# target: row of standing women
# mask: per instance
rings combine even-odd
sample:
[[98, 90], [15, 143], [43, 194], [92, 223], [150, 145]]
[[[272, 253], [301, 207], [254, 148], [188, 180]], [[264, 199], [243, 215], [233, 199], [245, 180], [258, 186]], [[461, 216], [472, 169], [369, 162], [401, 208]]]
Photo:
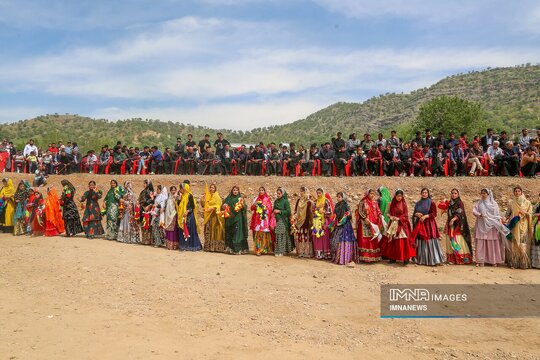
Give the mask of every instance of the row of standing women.
[[[473, 237], [458, 189], [452, 189], [450, 199], [435, 203], [428, 189], [423, 189], [412, 213], [412, 225], [403, 191], [398, 189], [392, 198], [388, 189], [368, 190], [353, 212], [344, 193], [337, 193], [335, 205], [330, 195], [319, 188], [313, 198], [305, 187], [301, 188], [299, 197], [292, 208], [286, 191], [282, 188], [276, 189], [276, 200], [272, 202], [265, 188], [261, 187], [258, 195], [249, 205], [237, 186], [233, 187], [227, 197], [222, 200], [214, 183], [207, 187], [199, 202], [195, 200], [187, 180], [178, 187], [172, 186], [168, 189], [145, 180], [145, 189], [137, 197], [129, 181], [121, 187], [114, 179], [105, 197], [92, 180], [83, 196], [77, 199], [75, 187], [67, 180], [62, 181], [62, 193], [59, 198], [54, 189], [49, 189], [45, 200], [38, 189], [31, 189], [28, 183], [23, 181], [15, 189], [10, 179], [4, 179], [0, 197], [0, 224], [5, 232], [13, 231], [15, 235], [27, 234], [53, 236], [65, 233], [68, 237], [84, 232], [89, 239], [105, 235], [106, 239], [127, 243], [137, 243], [176, 250], [223, 252], [241, 254], [249, 252], [248, 239], [249, 230], [253, 235], [253, 251], [256, 255], [271, 254], [282, 256], [296, 251], [298, 257], [325, 259], [341, 265], [357, 262], [373, 263], [384, 259], [406, 265], [411, 261], [421, 265], [457, 264], [496, 265], [505, 263], [514, 268], [540, 268], [540, 202], [533, 207], [519, 186], [514, 188], [514, 196], [503, 217], [490, 189], [481, 189], [481, 198], [473, 207], [472, 214], [477, 218]], [[443, 235], [440, 235], [436, 220], [438, 209], [447, 215]], [[202, 226], [204, 241], [199, 239], [199, 205], [203, 211]], [[76, 202], [79, 201], [84, 213], [81, 220]], [[248, 207], [252, 214], [251, 221], [246, 220]], [[105, 232], [101, 224], [103, 216], [106, 220]]]

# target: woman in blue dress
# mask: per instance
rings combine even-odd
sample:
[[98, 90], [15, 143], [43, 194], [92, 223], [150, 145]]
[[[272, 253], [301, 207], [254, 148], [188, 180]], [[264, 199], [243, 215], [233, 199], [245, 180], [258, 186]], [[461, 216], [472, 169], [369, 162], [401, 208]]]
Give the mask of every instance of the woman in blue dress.
[[202, 249], [202, 247], [198, 232], [197, 207], [190, 189], [190, 183], [184, 182], [179, 186], [180, 200], [178, 204], [177, 211], [179, 230], [179, 246], [180, 250], [194, 251], [198, 251]]

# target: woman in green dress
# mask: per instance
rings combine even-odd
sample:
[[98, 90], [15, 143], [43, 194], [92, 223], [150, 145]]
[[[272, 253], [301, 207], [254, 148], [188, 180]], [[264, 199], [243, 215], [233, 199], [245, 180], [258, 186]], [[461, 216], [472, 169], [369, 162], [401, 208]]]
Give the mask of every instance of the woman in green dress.
[[276, 190], [277, 199], [274, 202], [273, 208], [276, 220], [275, 235], [275, 247], [274, 252], [275, 256], [282, 256], [291, 252], [294, 248], [290, 234], [290, 222], [291, 210], [287, 192], [281, 187]]
[[225, 214], [225, 241], [226, 251], [232, 254], [240, 254], [247, 253], [249, 250], [247, 239], [248, 235], [248, 228], [245, 201], [241, 194], [238, 186], [233, 186], [233, 187], [230, 193], [225, 199], [222, 207]]
[[106, 226], [106, 239], [111, 240], [116, 240], [118, 236], [119, 217], [120, 207], [120, 201], [124, 195], [124, 191], [123, 187], [119, 185], [117, 181], [113, 179], [110, 183], [110, 188], [105, 197], [104, 204], [105, 202]]

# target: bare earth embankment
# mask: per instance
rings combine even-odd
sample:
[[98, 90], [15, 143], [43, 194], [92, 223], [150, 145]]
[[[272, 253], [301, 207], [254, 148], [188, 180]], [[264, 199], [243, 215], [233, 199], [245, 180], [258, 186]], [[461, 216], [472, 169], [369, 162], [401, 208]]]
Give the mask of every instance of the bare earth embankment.
[[[504, 268], [461, 266], [424, 267], [411, 265], [406, 268], [386, 264], [360, 265], [350, 268], [323, 262], [285, 257], [190, 253], [83, 238], [14, 237], [10, 235], [0, 235], [0, 359], [150, 359], [157, 358], [208, 359], [270, 359], [281, 358], [336, 359], [456, 359], [540, 359], [540, 319], [379, 319], [379, 287], [381, 283], [399, 283], [540, 284], [540, 272], [536, 270], [512, 270]], [[469, 210], [472, 200], [478, 199], [479, 190], [486, 185], [494, 189], [498, 200], [505, 202], [515, 184], [523, 185], [527, 195], [540, 193], [539, 180], [478, 178], [438, 179], [364, 178], [333, 179], [313, 178], [297, 179], [238, 177], [190, 177], [197, 196], [204, 190], [204, 180], [217, 182], [220, 193], [224, 196], [233, 184], [237, 184], [252, 197], [261, 184], [273, 192], [278, 185], [284, 185], [291, 195], [303, 184], [313, 189], [321, 185], [333, 195], [342, 189], [356, 197], [370, 186], [387, 185], [393, 193], [398, 186], [414, 199], [424, 184], [433, 189], [435, 199], [441, 199], [454, 185], [461, 189]], [[110, 176], [77, 175], [69, 177], [80, 192], [93, 177], [105, 191]], [[165, 185], [177, 184], [185, 177], [153, 176], [153, 182]], [[131, 177], [139, 191], [144, 177]], [[50, 180], [59, 189], [60, 178]]]

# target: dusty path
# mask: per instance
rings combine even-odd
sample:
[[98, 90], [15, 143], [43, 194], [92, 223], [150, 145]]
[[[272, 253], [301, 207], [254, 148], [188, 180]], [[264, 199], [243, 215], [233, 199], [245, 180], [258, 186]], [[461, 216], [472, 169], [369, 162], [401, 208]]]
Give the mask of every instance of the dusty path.
[[540, 319], [509, 319], [395, 320], [379, 318], [379, 284], [383, 282], [418, 283], [539, 283], [539, 270], [515, 271], [504, 268], [478, 268], [467, 266], [448, 266], [433, 268], [411, 266], [406, 269], [385, 264], [363, 265], [347, 268], [313, 260], [200, 253], [186, 253], [100, 240], [18, 237], [3, 234], [0, 238], [0, 319], [0, 359], [128, 359], [177, 358], [189, 359], [322, 358], [427, 359], [475, 358], [484, 359], [540, 359]]

